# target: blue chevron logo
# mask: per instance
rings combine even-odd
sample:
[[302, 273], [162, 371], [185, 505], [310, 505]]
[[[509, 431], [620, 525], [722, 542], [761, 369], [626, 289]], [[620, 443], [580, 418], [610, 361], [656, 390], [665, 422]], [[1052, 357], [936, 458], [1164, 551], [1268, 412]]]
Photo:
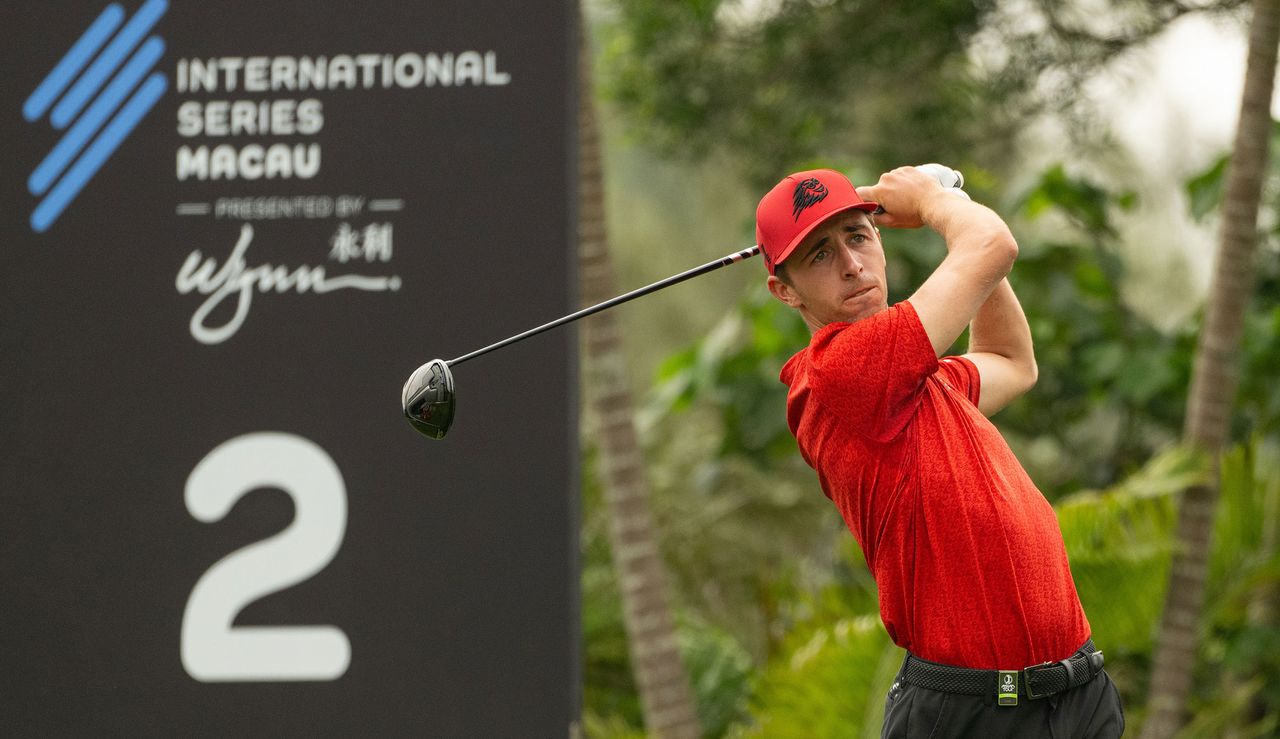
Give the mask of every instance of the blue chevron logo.
[[169, 84], [165, 74], [152, 71], [165, 50], [164, 40], [148, 34], [168, 8], [168, 0], [149, 0], [126, 22], [124, 9], [117, 2], [107, 6], [28, 98], [21, 109], [26, 120], [33, 123], [48, 114], [52, 127], [66, 132], [28, 177], [28, 190], [40, 200], [31, 214], [30, 224], [35, 232], [46, 232], [163, 95]]

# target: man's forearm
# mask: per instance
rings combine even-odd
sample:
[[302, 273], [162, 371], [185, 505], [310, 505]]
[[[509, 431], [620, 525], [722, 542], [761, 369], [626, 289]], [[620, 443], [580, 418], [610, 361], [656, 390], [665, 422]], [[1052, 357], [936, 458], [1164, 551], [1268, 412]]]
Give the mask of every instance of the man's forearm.
[[1003, 219], [988, 207], [959, 197], [951, 193], [939, 193], [924, 203], [921, 212], [921, 221], [942, 236], [949, 254], [964, 254], [981, 255], [1001, 267], [1000, 276], [1006, 275], [1017, 253], [1016, 241]]
[[970, 325], [969, 351], [993, 354], [1006, 358], [1030, 372], [1034, 381], [1035, 361], [1032, 338], [1028, 322], [1007, 278], [998, 284], [978, 310]]
[[970, 324], [970, 347], [966, 356], [977, 366], [981, 379], [981, 386], [978, 407], [983, 414], [991, 416], [1034, 386], [1038, 376], [1029, 325], [1008, 280], [1002, 279], [978, 310]]

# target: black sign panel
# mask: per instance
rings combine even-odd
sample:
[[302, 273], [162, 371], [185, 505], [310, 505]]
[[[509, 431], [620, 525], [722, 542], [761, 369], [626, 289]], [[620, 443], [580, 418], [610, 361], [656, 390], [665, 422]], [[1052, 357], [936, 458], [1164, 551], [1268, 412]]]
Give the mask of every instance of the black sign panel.
[[578, 694], [573, 347], [570, 331], [547, 335], [457, 367], [458, 415], [447, 440], [418, 436], [400, 415], [400, 388], [412, 370], [433, 357], [451, 358], [572, 310], [574, 12], [570, 3], [459, 3], [133, 0], [7, 4], [3, 11], [3, 244], [0, 248], [0, 389], [3, 399], [0, 541], [0, 703], [6, 735], [566, 736], [576, 718]]

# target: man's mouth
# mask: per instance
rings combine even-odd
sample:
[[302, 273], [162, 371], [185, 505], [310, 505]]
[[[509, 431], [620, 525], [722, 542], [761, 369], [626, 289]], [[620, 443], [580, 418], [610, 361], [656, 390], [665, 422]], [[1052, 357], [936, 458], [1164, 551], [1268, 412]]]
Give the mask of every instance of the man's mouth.
[[844, 300], [851, 300], [865, 295], [870, 291], [875, 289], [876, 285], [869, 285], [858, 290], [848, 295]]

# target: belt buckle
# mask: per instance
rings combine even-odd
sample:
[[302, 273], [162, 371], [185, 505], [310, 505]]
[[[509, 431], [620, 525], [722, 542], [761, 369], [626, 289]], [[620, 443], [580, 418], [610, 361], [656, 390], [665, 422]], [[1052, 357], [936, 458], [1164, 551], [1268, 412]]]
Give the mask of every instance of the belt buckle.
[[1035, 692], [1032, 683], [1032, 676], [1057, 664], [1053, 662], [1047, 662], [1041, 664], [1026, 668], [1022, 671], [1023, 677], [1023, 683], [1026, 695], [1029, 700], [1034, 700], [1046, 697], [1051, 693], [1045, 693], [1039, 694]]

